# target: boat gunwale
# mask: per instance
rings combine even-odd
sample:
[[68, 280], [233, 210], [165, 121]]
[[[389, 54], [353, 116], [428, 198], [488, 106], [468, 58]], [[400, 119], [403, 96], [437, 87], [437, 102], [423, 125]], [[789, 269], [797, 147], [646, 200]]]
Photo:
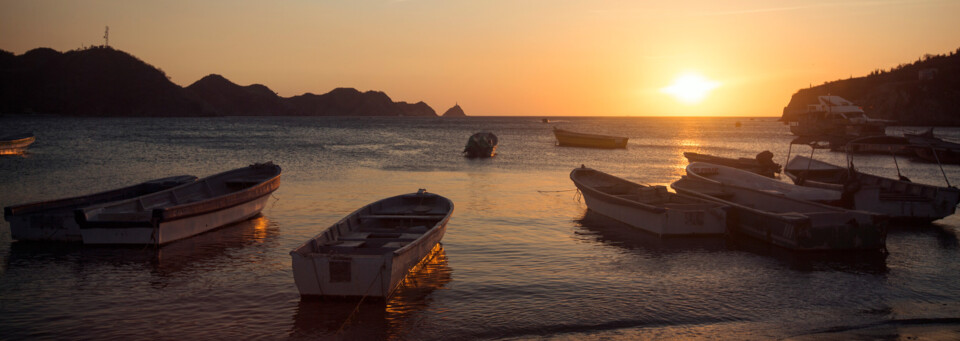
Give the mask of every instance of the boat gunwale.
[[[7, 217], [30, 214], [47, 210], [62, 209], [74, 207], [81, 208], [86, 201], [97, 200], [102, 197], [109, 197], [121, 194], [130, 191], [134, 191], [146, 186], [151, 182], [169, 179], [177, 181], [173, 179], [191, 177], [192, 181], [185, 181], [179, 185], [166, 188], [165, 190], [194, 182], [198, 180], [197, 176], [189, 175], [178, 175], [164, 178], [150, 180], [124, 187], [107, 190], [78, 196], [63, 198], [32, 202], [4, 207], [4, 216]], [[102, 204], [106, 202], [88, 204], [93, 205]], [[110, 202], [127, 199], [110, 200]]]
[[[138, 197], [82, 208], [75, 211], [75, 217], [80, 229], [105, 228], [158, 227], [160, 223], [186, 219], [242, 205], [259, 199], [271, 194], [279, 188], [282, 170], [279, 165], [271, 164], [255, 165], [234, 169], [219, 173], [188, 183], [149, 194], [147, 195], [159, 195], [159, 193], [169, 193], [184, 187], [195, 185], [215, 177], [225, 177], [231, 173], [241, 173], [255, 167], [271, 167], [275, 169], [273, 175], [250, 187], [194, 202], [160, 208], [155, 208], [149, 211], [149, 220], [92, 220], [87, 217], [88, 211], [138, 199]], [[197, 210], [190, 210], [192, 207], [210, 206]], [[180, 213], [188, 210], [190, 213]]]
[[[620, 197], [600, 191], [590, 186], [585, 184], [580, 180], [575, 177], [575, 173], [589, 171], [607, 177], [627, 182], [640, 188], [654, 188], [654, 186], [647, 186], [635, 183], [631, 181], [597, 170], [590, 168], [575, 168], [570, 175], [571, 180], [575, 183], [576, 187], [582, 192], [586, 191], [596, 195], [596, 198], [611, 203], [638, 208], [654, 213], [664, 213], [675, 209], [672, 208], [662, 207]], [[723, 204], [718, 203], [679, 193], [673, 193], [667, 192], [667, 195], [675, 195], [683, 198], [701, 202], [703, 204], [708, 204], [717, 205], [717, 207], [723, 207]]]

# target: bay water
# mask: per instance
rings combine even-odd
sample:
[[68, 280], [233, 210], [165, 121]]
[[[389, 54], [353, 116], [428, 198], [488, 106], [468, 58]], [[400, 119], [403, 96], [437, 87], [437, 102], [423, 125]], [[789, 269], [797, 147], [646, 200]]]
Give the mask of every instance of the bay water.
[[[178, 174], [205, 176], [269, 160], [283, 167], [281, 186], [259, 217], [161, 247], [109, 247], [56, 243], [28, 243], [11, 240], [8, 222], [0, 222], [0, 339], [399, 339], [422, 340], [481, 339], [662, 339], [677, 338], [749, 339], [896, 338], [905, 334], [949, 339], [960, 335], [960, 218], [955, 215], [926, 226], [892, 226], [886, 243], [890, 254], [796, 253], [744, 239], [729, 237], [659, 238], [589, 212], [568, 177], [571, 169], [584, 165], [640, 183], [666, 186], [684, 174], [684, 151], [745, 158], [767, 149], [783, 164], [788, 153], [810, 155], [809, 149], [788, 144], [794, 138], [777, 118], [675, 118], [557, 117], [544, 124], [540, 117], [393, 118], [379, 117], [75, 118], [48, 116], [0, 116], [0, 135], [28, 130], [38, 137], [25, 155], [0, 158], [0, 206], [85, 194]], [[456, 206], [441, 247], [388, 301], [301, 301], [293, 280], [288, 252], [360, 206], [387, 197], [421, 189], [449, 197]], [[960, 183], [960, 168], [878, 156], [854, 156], [860, 171], [895, 178], [898, 170], [916, 182], [940, 185]], [[555, 146], [553, 126], [575, 131], [630, 137], [627, 149], [606, 150]], [[499, 136], [498, 155], [489, 159], [466, 159], [460, 154], [470, 134], [486, 130]], [[815, 159], [844, 164], [843, 153], [816, 151]], [[958, 140], [959, 128], [937, 128], [936, 135]], [[919, 132], [922, 127], [891, 127], [887, 133]]]

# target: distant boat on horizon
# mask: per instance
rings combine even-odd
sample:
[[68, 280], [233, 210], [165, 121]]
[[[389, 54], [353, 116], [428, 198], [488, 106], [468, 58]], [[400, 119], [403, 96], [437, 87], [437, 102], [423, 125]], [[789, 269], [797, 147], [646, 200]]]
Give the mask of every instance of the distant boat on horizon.
[[579, 133], [561, 129], [554, 126], [553, 129], [557, 142], [557, 146], [567, 146], [611, 149], [626, 148], [628, 139], [627, 137], [613, 136], [594, 134]]

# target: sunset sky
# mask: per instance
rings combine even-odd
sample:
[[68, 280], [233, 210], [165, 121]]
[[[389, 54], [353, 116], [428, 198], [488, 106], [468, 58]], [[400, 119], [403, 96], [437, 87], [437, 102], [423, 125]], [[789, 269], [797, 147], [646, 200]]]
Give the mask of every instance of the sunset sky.
[[575, 115], [634, 116], [670, 115], [779, 116], [793, 93], [799, 89], [916, 61], [925, 54], [946, 54], [960, 47], [960, 0], [883, 0], [733, 1], [687, 0], [668, 1], [478, 0], [230, 1], [0, 1], [0, 49], [19, 54], [40, 46], [65, 51], [103, 43], [104, 27], [110, 26], [110, 44], [164, 70], [173, 82], [184, 87], [213, 72], [241, 85], [263, 84], [285, 97], [307, 93], [325, 93], [337, 87], [385, 91], [394, 101], [425, 102], [441, 113], [458, 102], [468, 115], [521, 115], [544, 116]]

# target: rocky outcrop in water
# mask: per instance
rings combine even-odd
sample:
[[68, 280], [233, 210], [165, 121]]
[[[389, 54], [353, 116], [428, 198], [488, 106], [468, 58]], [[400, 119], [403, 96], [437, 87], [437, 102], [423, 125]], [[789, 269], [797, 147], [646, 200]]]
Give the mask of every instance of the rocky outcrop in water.
[[960, 49], [947, 55], [927, 55], [912, 64], [903, 64], [890, 70], [876, 70], [867, 76], [835, 81], [800, 90], [794, 94], [784, 112], [802, 109], [808, 104], [817, 103], [817, 96], [828, 95], [836, 95], [849, 100], [861, 106], [869, 117], [894, 120], [903, 125], [942, 126], [960, 126]]
[[452, 107], [451, 108], [444, 112], [443, 117], [465, 117], [466, 115], [464, 111], [462, 109], [458, 104], [454, 104], [456, 105]]
[[377, 91], [362, 92], [351, 88], [339, 88], [322, 95], [307, 94], [287, 98], [281, 97], [267, 87], [259, 84], [240, 86], [219, 75], [211, 74], [184, 88], [172, 83], [162, 70], [148, 64], [125, 52], [104, 46], [62, 53], [48, 48], [35, 49], [18, 56], [0, 49], [0, 113], [42, 113], [81, 116], [223, 116], [256, 115], [354, 116], [437, 116], [436, 112], [426, 103], [393, 102], [385, 93]]

